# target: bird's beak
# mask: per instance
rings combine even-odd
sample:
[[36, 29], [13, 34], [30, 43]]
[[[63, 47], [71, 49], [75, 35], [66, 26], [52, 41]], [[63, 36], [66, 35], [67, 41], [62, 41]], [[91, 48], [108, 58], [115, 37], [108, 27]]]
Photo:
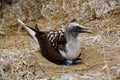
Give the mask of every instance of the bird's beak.
[[81, 33], [92, 33], [92, 29], [88, 28], [81, 28]]
[[92, 29], [84, 27], [79, 27], [78, 29], [77, 27], [77, 32], [82, 33], [92, 33]]

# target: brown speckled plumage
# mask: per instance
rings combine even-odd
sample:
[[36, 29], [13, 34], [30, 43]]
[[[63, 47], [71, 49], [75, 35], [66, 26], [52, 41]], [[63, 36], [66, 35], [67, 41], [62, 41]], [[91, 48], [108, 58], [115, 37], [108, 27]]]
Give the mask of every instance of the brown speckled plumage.
[[51, 30], [47, 32], [38, 32], [36, 35], [36, 36], [38, 39], [39, 44], [41, 48], [42, 54], [42, 55], [50, 61], [56, 63], [56, 64], [60, 64], [64, 62], [64, 59], [59, 52], [58, 49], [62, 49], [65, 48], [66, 41], [65, 36], [63, 31], [61, 30], [53, 31], [55, 30]]

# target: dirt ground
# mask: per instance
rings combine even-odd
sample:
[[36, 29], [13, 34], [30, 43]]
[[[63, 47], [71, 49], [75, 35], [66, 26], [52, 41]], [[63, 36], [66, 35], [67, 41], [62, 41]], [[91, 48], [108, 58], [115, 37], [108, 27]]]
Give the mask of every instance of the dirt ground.
[[[13, 20], [13, 23], [9, 21], [5, 24], [4, 19], [2, 23], [0, 25], [1, 25], [0, 30], [0, 80], [120, 80], [120, 13], [112, 13], [106, 17], [91, 17], [94, 19], [79, 18], [78, 23], [88, 27], [93, 28], [93, 34], [80, 34], [78, 38], [80, 40], [81, 44], [81, 57], [80, 55], [81, 61], [82, 62], [76, 65], [66, 66], [60, 66], [52, 63], [48, 61], [41, 55], [41, 51], [38, 44], [35, 43], [27, 34], [24, 29], [23, 30], [20, 24], [15, 20]], [[28, 25], [33, 27], [33, 25], [37, 23], [39, 26], [40, 30], [59, 29], [64, 28], [67, 22], [68, 24], [71, 18], [67, 17], [63, 18], [64, 14], [61, 9], [57, 9], [59, 10], [59, 14], [45, 13], [44, 17], [50, 17], [48, 16], [53, 15], [55, 16], [48, 18], [50, 19], [43, 18], [43, 17], [39, 19], [29, 19], [28, 22], [26, 17], [24, 20]], [[69, 15], [71, 16], [78, 12], [69, 12], [69, 9], [65, 8], [67, 9], [68, 13], [73, 13]], [[89, 3], [89, 0], [85, 0], [85, 2], [83, 1], [80, 3], [83, 4], [88, 1]], [[77, 19], [78, 15], [73, 16]]]

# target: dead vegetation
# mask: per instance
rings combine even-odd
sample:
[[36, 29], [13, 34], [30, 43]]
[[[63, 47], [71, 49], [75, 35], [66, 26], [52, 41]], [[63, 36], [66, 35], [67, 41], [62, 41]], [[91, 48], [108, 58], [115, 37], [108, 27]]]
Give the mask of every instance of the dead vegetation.
[[[0, 16], [1, 14], [0, 21], [0, 80], [10, 80], [19, 79], [38, 80], [43, 79], [48, 80], [46, 79], [55, 80], [119, 80], [120, 78], [120, 23], [120, 1], [118, 0], [39, 0], [33, 0], [35, 1], [27, 0], [18, 0], [16, 1], [18, 2], [14, 2], [10, 5], [7, 5], [7, 1], [5, 4], [4, 8], [0, 9], [1, 11]], [[40, 29], [42, 30], [57, 29], [64, 28], [66, 24], [67, 24], [73, 20], [73, 18], [77, 19], [77, 22], [87, 27], [93, 28], [94, 30], [94, 34], [89, 35], [85, 35], [83, 34], [79, 36], [79, 38], [81, 42], [81, 53], [82, 63], [80, 64], [67, 67], [59, 66], [49, 62], [41, 56], [39, 47], [26, 33], [18, 23], [16, 19], [19, 18], [32, 27], [36, 24], [38, 24]]]

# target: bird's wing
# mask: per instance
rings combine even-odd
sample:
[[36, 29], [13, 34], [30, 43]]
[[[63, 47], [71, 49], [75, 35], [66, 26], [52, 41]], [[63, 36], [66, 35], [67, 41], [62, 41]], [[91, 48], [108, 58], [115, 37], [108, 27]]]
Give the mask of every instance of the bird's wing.
[[55, 31], [51, 30], [47, 33], [49, 34], [47, 35], [49, 40], [50, 40], [51, 43], [54, 48], [59, 51], [60, 50], [64, 50], [66, 53], [66, 48], [65, 47], [66, 43], [66, 39], [65, 34], [62, 30], [57, 30]]

